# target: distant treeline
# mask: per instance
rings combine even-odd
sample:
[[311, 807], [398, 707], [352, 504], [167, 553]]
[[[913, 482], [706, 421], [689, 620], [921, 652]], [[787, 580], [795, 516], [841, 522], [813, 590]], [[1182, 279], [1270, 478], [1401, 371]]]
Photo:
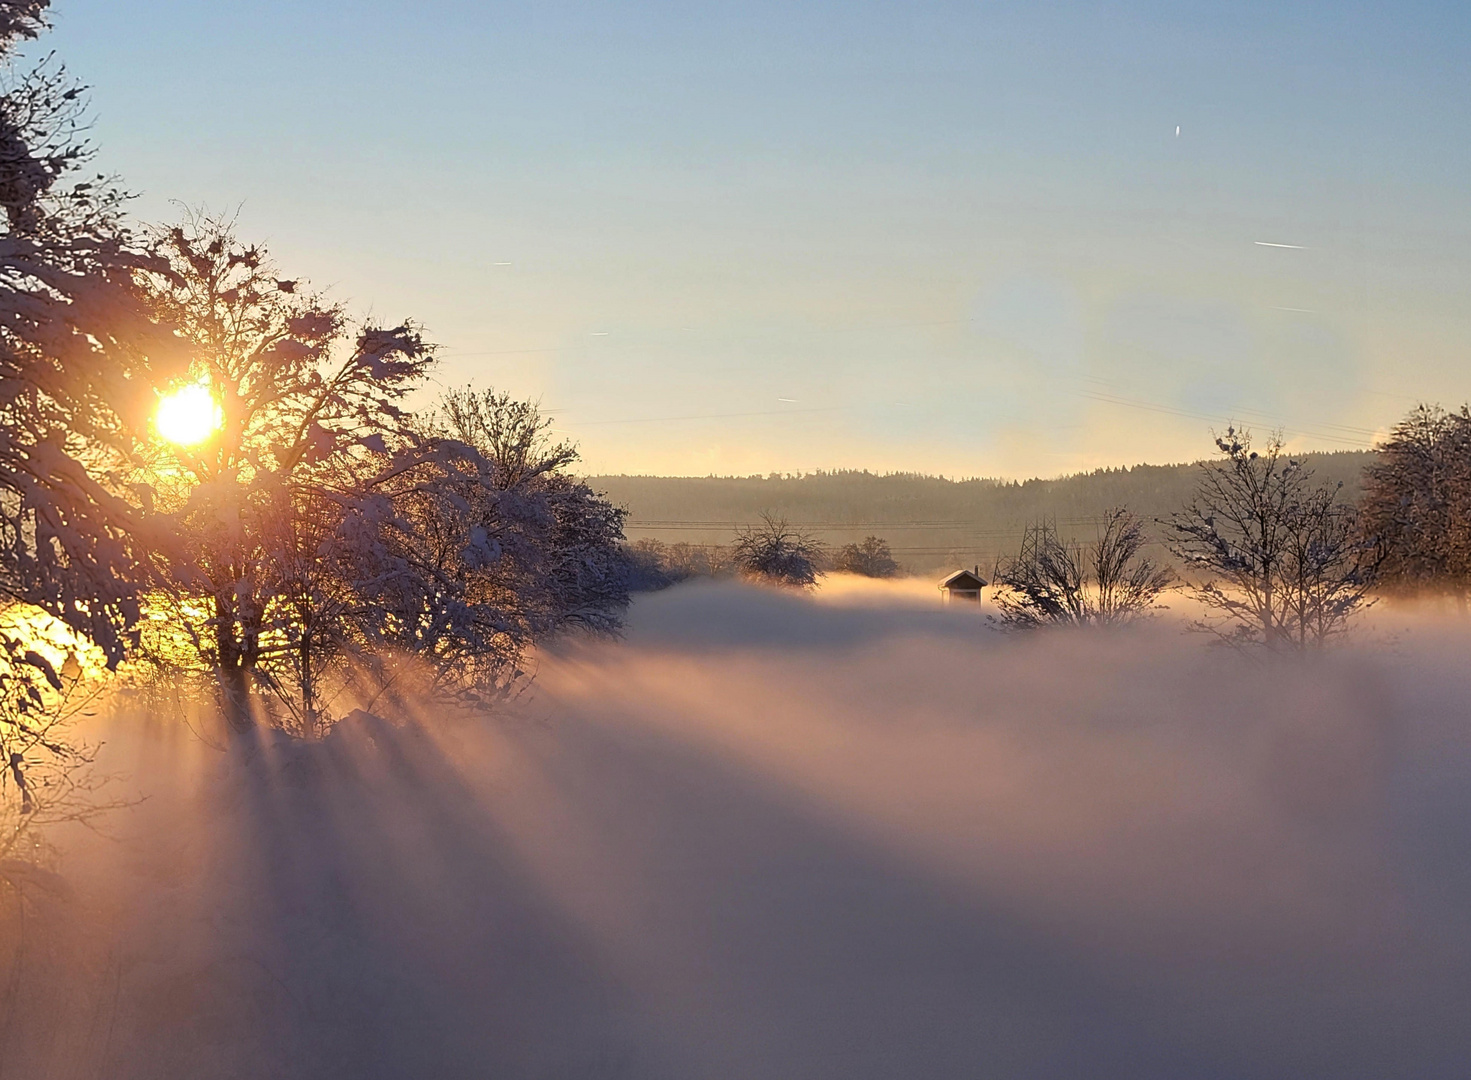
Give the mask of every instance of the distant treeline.
[[[1041, 519], [1053, 520], [1061, 537], [1090, 538], [1110, 509], [1125, 505], [1146, 522], [1167, 518], [1192, 497], [1199, 475], [1195, 464], [1111, 468], [1059, 478], [1007, 481], [988, 479], [955, 480], [912, 473], [877, 474], [864, 471], [817, 472], [808, 474], [737, 477], [665, 477], [610, 475], [588, 478], [590, 486], [629, 510], [626, 532], [630, 541], [653, 538], [665, 543], [729, 547], [739, 527], [757, 523], [765, 512], [784, 518], [835, 548], [875, 535], [888, 541], [895, 559], [908, 572], [922, 574], [978, 564], [986, 568], [1015, 551], [1027, 527]], [[1342, 498], [1357, 502], [1361, 491], [1363, 470], [1376, 456], [1368, 450], [1298, 455], [1319, 481], [1343, 484]]]

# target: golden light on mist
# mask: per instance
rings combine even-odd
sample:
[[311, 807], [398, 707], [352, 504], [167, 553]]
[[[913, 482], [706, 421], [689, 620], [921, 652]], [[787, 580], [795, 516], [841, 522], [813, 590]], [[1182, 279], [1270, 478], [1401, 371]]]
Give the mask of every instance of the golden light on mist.
[[160, 399], [155, 417], [155, 428], [163, 438], [178, 445], [191, 446], [204, 442], [223, 426], [223, 410], [206, 383], [195, 383], [178, 389]]

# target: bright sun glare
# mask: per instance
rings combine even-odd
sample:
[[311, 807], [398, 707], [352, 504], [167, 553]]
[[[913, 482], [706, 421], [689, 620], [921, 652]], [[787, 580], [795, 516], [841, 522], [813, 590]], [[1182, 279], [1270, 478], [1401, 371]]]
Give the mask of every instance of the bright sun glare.
[[181, 388], [163, 397], [159, 403], [155, 420], [157, 430], [162, 437], [176, 444], [190, 446], [204, 442], [223, 426], [223, 410], [205, 384], [192, 384]]

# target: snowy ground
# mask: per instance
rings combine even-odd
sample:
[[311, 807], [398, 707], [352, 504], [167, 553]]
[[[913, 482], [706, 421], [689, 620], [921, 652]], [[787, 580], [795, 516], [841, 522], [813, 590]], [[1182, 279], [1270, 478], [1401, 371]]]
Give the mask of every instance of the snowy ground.
[[506, 718], [402, 730], [354, 725], [319, 746], [216, 754], [180, 731], [132, 720], [112, 737], [112, 760], [150, 800], [112, 819], [115, 840], [65, 835], [70, 896], [39, 899], [29, 919], [0, 930], [0, 1079], [269, 1077], [724, 1078], [1460, 1078], [1471, 1049], [1471, 636], [1451, 624], [1384, 616], [1365, 641], [1308, 665], [1258, 664], [1209, 648], [1168, 621], [1140, 634], [1000, 637], [971, 608], [940, 609], [929, 584], [871, 588], [847, 582], [811, 600], [728, 584], [685, 586], [638, 601], [627, 641], [543, 656], [536, 685]]

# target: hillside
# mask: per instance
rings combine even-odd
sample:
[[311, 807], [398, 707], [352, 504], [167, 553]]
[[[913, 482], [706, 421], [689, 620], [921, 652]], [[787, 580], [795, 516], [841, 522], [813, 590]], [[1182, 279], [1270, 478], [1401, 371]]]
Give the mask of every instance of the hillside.
[[[1197, 465], [1136, 465], [1058, 478], [1010, 482], [980, 479], [958, 481], [915, 474], [878, 475], [866, 472], [827, 472], [796, 476], [706, 477], [596, 476], [589, 483], [631, 511], [626, 531], [631, 540], [653, 537], [668, 542], [728, 545], [737, 527], [754, 522], [766, 510], [802, 525], [830, 544], [843, 544], [871, 534], [887, 539], [904, 568], [918, 574], [973, 564], [988, 565], [1015, 547], [1027, 522], [1050, 516], [1065, 534], [1089, 536], [1100, 513], [1123, 503], [1148, 520], [1164, 518], [1187, 501], [1194, 489]], [[1369, 451], [1303, 454], [1302, 459], [1322, 481], [1343, 482], [1346, 497], [1356, 498], [1362, 469], [1373, 457]]]

